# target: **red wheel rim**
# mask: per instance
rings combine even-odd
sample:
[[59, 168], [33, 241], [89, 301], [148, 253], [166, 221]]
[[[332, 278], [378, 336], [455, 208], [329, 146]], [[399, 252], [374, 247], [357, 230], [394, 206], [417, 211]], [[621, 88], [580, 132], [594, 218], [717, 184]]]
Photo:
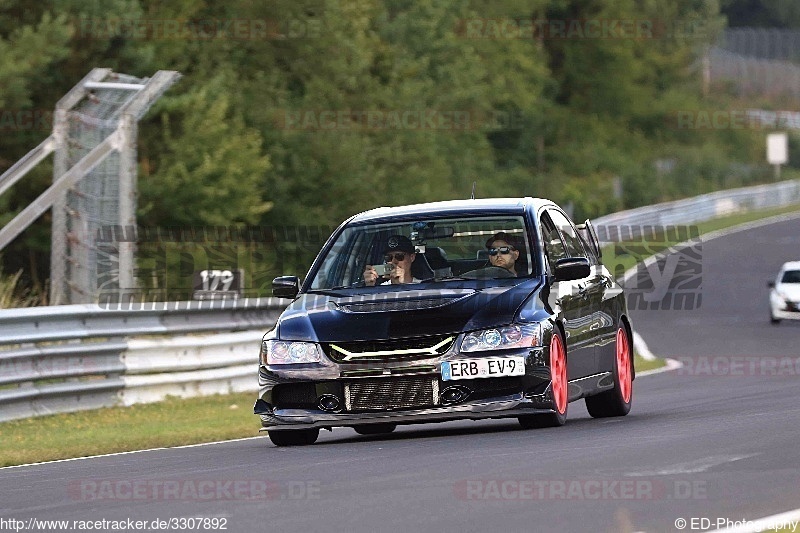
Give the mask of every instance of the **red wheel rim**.
[[559, 335], [554, 333], [551, 340], [550, 353], [551, 387], [556, 410], [560, 414], [566, 413], [567, 399], [567, 378], [565, 354], [564, 346]]
[[629, 403], [631, 399], [632, 389], [631, 369], [630, 367], [631, 363], [628, 337], [623, 328], [619, 328], [617, 332], [616, 343], [616, 360], [621, 397], [625, 403]]

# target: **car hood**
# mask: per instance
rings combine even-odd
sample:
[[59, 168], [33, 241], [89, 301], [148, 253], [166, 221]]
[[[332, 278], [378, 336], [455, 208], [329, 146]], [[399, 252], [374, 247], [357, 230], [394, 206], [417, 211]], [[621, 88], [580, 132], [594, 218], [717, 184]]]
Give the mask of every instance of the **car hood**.
[[540, 285], [539, 279], [525, 279], [494, 287], [424, 288], [408, 291], [386, 291], [375, 288], [355, 294], [303, 294], [282, 313], [277, 325], [279, 338], [289, 340], [303, 340], [315, 342], [346, 342], [410, 337], [439, 334], [452, 334], [511, 323], [521, 305]]
[[800, 302], [800, 284], [796, 283], [781, 283], [777, 284], [775, 290], [786, 297], [790, 300], [794, 302]]

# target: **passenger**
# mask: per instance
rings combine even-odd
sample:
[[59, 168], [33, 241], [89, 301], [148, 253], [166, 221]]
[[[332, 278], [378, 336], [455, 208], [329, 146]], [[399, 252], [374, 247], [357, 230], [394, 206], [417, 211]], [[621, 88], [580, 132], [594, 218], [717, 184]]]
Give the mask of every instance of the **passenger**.
[[[415, 247], [409, 238], [399, 235], [392, 235], [387, 240], [384, 246], [385, 262], [393, 264], [394, 268], [387, 276], [389, 279], [381, 283], [381, 285], [412, 283], [417, 283], [421, 282], [411, 274], [411, 266], [416, 258]], [[366, 286], [373, 286], [378, 282], [379, 275], [371, 265], [367, 265], [363, 275]]]
[[520, 254], [518, 247], [517, 238], [505, 232], [498, 232], [485, 243], [488, 250], [489, 260], [492, 266], [499, 267], [509, 271], [513, 276], [517, 276], [516, 267], [516, 262]]

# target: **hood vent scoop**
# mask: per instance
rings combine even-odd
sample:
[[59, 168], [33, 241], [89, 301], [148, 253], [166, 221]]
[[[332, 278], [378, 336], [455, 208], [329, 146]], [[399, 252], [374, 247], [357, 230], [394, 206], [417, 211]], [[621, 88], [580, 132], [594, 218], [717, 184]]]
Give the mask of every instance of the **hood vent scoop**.
[[419, 310], [438, 308], [458, 302], [470, 296], [471, 294], [465, 296], [453, 297], [441, 297], [443, 296], [420, 298], [412, 298], [400, 299], [395, 297], [389, 298], [380, 298], [336, 304], [340, 311], [352, 313], [366, 313]]

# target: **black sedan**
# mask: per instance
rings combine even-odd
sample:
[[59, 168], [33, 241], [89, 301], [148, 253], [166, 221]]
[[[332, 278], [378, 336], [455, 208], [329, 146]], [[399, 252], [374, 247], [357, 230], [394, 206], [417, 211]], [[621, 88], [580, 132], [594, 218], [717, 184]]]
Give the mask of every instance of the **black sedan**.
[[294, 299], [262, 341], [258, 376], [260, 389], [254, 409], [273, 443], [279, 446], [313, 444], [321, 428], [352, 427], [361, 434], [391, 432], [397, 425], [451, 420], [516, 417], [524, 428], [559, 426], [566, 422], [569, 402], [583, 398], [592, 417], [624, 416], [631, 409], [633, 380], [632, 331], [623, 291], [600, 261], [599, 243], [589, 220], [577, 227], [554, 202], [535, 198], [450, 201], [371, 210], [349, 218], [331, 235], [302, 283], [292, 275], [274, 279], [274, 296]]

